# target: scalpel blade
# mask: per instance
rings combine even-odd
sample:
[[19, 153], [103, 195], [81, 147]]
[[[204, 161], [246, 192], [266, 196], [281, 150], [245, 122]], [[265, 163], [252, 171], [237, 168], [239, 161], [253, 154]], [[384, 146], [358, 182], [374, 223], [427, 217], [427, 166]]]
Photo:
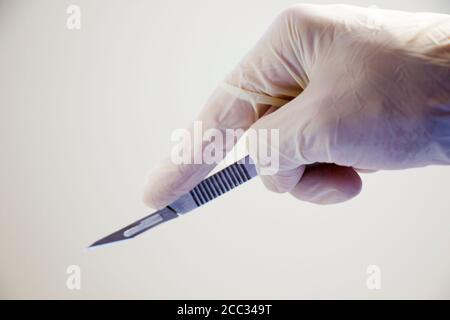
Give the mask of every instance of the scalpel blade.
[[178, 217], [178, 214], [171, 209], [166, 207], [150, 215], [131, 224], [126, 227], [119, 230], [99, 240], [92, 244], [89, 248], [107, 244], [114, 242], [126, 240], [134, 237], [160, 224]]

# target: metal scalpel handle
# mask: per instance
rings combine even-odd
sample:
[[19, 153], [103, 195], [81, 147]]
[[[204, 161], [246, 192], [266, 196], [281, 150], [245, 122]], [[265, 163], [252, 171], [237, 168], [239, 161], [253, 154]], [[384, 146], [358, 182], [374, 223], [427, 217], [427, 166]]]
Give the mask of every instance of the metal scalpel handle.
[[246, 157], [229, 166], [205, 179], [201, 182], [188, 193], [185, 194], [172, 203], [166, 206], [180, 214], [186, 213], [218, 197], [227, 192], [251, 179], [257, 175], [257, 171], [253, 162], [249, 156]]

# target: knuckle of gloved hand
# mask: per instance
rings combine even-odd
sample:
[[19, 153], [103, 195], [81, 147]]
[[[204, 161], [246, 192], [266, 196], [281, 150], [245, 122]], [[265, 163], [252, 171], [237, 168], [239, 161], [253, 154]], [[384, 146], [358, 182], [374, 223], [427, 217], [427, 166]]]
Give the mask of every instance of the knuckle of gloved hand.
[[282, 20], [286, 21], [286, 19], [308, 19], [311, 15], [311, 9], [315, 7], [314, 5], [310, 4], [297, 3], [289, 6], [285, 8], [279, 13], [278, 18], [282, 19]]
[[289, 6], [282, 10], [275, 19], [274, 24], [283, 28], [297, 26], [305, 31], [311, 28], [319, 26], [323, 24], [322, 22], [323, 18], [317, 13], [320, 12], [320, 6], [312, 4], [305, 4], [301, 3]]

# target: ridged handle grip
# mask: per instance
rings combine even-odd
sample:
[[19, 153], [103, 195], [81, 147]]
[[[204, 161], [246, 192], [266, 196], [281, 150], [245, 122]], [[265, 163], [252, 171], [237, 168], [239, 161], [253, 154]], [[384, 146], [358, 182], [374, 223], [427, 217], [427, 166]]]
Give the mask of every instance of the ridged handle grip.
[[167, 207], [179, 214], [183, 214], [192, 210], [214, 199], [240, 185], [256, 176], [257, 172], [254, 164], [249, 156], [244, 158], [207, 178], [201, 182], [190, 191], [179, 198]]
[[197, 206], [200, 206], [212, 200], [251, 179], [257, 174], [253, 164], [250, 163], [250, 159], [247, 155], [247, 157], [227, 167], [202, 181], [190, 191], [191, 196], [192, 196]]

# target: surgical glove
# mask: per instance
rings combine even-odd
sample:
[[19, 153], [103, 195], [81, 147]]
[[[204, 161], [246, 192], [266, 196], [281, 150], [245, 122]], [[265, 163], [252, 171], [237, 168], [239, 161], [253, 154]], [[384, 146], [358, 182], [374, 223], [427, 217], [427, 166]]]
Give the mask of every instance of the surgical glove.
[[[445, 14], [415, 13], [340, 5], [302, 5], [291, 6], [278, 15], [260, 40], [218, 87], [206, 103], [197, 120], [202, 122], [203, 130], [214, 128], [225, 134], [225, 129], [279, 129], [279, 143], [275, 146], [280, 153], [278, 173], [260, 176], [268, 190], [278, 192], [290, 192], [295, 198], [319, 204], [337, 203], [354, 197], [361, 190], [361, 180], [357, 172], [392, 169], [400, 169], [450, 163], [450, 16]], [[144, 203], [155, 208], [163, 207], [191, 189], [213, 169], [214, 164], [176, 164], [168, 158], [149, 176], [144, 193]], [[249, 150], [251, 157], [258, 162], [258, 155]], [[233, 145], [224, 145], [223, 149], [228, 152]]]

